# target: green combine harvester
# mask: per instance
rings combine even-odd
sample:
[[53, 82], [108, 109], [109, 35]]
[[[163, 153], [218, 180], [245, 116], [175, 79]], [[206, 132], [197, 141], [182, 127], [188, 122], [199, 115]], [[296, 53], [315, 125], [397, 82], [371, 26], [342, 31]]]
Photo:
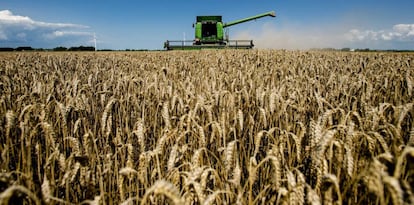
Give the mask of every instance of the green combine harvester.
[[257, 19], [268, 16], [274, 17], [276, 16], [274, 11], [269, 12], [246, 18], [226, 23], [222, 23], [222, 16], [196, 16], [196, 23], [192, 25], [195, 29], [195, 39], [187, 41], [188, 40], [167, 40], [164, 44], [164, 48], [167, 50], [180, 50], [203, 49], [231, 48], [240, 49], [250, 49], [254, 47], [253, 40], [229, 40], [228, 35], [228, 30], [224, 31], [224, 29], [234, 25]]

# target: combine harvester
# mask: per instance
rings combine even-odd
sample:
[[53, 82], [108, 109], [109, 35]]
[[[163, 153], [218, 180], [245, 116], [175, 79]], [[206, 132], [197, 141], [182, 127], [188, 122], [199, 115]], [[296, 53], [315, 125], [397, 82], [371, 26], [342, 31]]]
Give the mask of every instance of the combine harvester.
[[274, 11], [273, 11], [242, 19], [227, 23], [222, 23], [222, 16], [197, 16], [196, 19], [197, 22], [192, 26], [195, 27], [195, 39], [187, 41], [185, 40], [167, 40], [164, 44], [164, 48], [167, 50], [180, 50], [203, 49], [231, 48], [238, 49], [250, 49], [254, 47], [253, 40], [229, 40], [228, 35], [228, 29], [224, 33], [224, 29], [234, 25], [257, 19], [268, 16], [274, 17], [276, 16]]

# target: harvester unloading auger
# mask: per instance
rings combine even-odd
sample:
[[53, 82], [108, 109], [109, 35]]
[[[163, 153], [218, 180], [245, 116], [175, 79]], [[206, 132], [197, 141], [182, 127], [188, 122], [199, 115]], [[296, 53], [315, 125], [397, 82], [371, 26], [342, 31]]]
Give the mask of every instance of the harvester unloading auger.
[[276, 16], [274, 11], [269, 12], [242, 19], [226, 23], [222, 23], [222, 16], [197, 16], [196, 19], [197, 22], [192, 26], [195, 27], [195, 39], [187, 41], [185, 40], [167, 40], [164, 44], [164, 48], [168, 50], [182, 50], [193, 49], [216, 48], [227, 48], [246, 49], [250, 49], [254, 47], [253, 40], [229, 40], [227, 31], [225, 34], [224, 29], [231, 26], [253, 20], [268, 16], [274, 17]]

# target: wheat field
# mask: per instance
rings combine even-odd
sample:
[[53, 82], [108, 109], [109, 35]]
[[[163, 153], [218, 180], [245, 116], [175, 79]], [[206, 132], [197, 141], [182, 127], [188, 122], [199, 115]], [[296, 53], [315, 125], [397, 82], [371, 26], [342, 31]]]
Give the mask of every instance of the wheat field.
[[414, 204], [414, 110], [413, 103], [414, 53], [376, 53], [264, 50], [204, 50], [199, 51], [145, 52], [90, 52], [80, 53], [28, 52], [0, 53], [0, 153], [0, 204], [249, 204]]

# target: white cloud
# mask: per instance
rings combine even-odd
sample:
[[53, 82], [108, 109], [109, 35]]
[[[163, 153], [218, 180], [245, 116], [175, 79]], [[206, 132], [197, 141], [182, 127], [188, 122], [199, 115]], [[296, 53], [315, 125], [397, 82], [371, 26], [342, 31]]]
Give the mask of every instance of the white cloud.
[[396, 24], [398, 25], [394, 25], [393, 28], [396, 32], [405, 33], [409, 33], [413, 31], [414, 31], [414, 24]]
[[66, 31], [56, 30], [58, 31], [53, 31], [55, 32], [45, 34], [45, 37], [52, 39], [65, 36], [93, 36], [93, 33], [89, 32], [77, 31]]
[[4, 26], [18, 26], [24, 29], [28, 29], [29, 30], [39, 28], [47, 28], [51, 29], [62, 28], [88, 28], [88, 26], [81, 25], [77, 24], [63, 23], [52, 23], [39, 21], [35, 21], [30, 18], [26, 16], [24, 16], [14, 15], [11, 11], [7, 10], [4, 10], [0, 11], [0, 24]]
[[59, 46], [62, 44], [66, 44], [69, 46], [74, 43], [87, 43], [87, 38], [91, 37], [93, 33], [84, 30], [90, 28], [84, 25], [68, 23], [55, 23], [39, 21], [34, 20], [27, 16], [14, 15], [10, 10], [2, 10], [0, 13], [0, 47], [5, 46], [13, 47], [22, 45], [22, 44], [31, 46], [50, 47]]
[[392, 29], [375, 31], [371, 30], [363, 30], [353, 29], [346, 33], [345, 36], [347, 40], [355, 42], [356, 41], [414, 41], [414, 24], [397, 24], [392, 27]]
[[321, 26], [315, 27], [317, 26], [280, 26], [273, 23], [266, 23], [258, 29], [253, 29], [237, 32], [231, 36], [231, 39], [253, 39], [256, 48], [289, 49], [333, 48], [344, 48], [342, 47], [359, 48], [386, 49], [414, 49], [414, 24], [397, 24], [388, 29], [378, 30], [348, 29], [353, 27], [352, 26], [339, 23], [335, 25]]

